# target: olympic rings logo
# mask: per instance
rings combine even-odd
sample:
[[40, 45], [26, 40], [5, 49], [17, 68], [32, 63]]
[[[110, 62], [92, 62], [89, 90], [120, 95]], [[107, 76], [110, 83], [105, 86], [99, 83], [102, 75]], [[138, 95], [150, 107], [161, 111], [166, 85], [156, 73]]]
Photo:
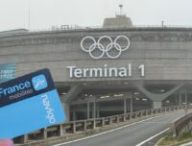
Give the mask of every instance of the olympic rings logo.
[[99, 36], [98, 40], [91, 36], [86, 36], [82, 39], [80, 44], [81, 48], [84, 52], [89, 53], [90, 57], [94, 59], [100, 59], [104, 57], [109, 57], [107, 58], [114, 59], [119, 58], [123, 51], [126, 51], [130, 46], [130, 41], [128, 37], [124, 35], [121, 35], [117, 36], [113, 41], [112, 37], [105, 35], [100, 37]]

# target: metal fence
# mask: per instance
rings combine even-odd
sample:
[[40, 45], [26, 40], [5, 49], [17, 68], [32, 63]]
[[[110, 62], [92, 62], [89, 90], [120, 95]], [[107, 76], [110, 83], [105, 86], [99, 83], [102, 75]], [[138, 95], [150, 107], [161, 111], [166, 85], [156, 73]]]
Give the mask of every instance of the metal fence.
[[191, 112], [187, 113], [187, 110], [189, 109], [185, 109], [186, 111], [186, 115], [178, 119], [172, 123], [171, 123], [170, 127], [172, 134], [172, 135], [174, 138], [179, 137], [180, 137], [184, 134], [190, 132], [191, 132], [192, 128], [192, 114]]
[[31, 144], [40, 143], [45, 141], [49, 141], [49, 139], [53, 140], [53, 138], [60, 138], [65, 139], [65, 138], [69, 139], [75, 135], [75, 134], [84, 132], [100, 128], [101, 129], [109, 125], [118, 124], [131, 121], [137, 119], [145, 118], [159, 114], [167, 112], [171, 112], [176, 110], [183, 109], [186, 107], [184, 106], [173, 106], [171, 107], [166, 107], [159, 109], [151, 109], [138, 111], [131, 114], [129, 113], [111, 116], [99, 118], [83, 120], [76, 121], [72, 121], [70, 122], [57, 125], [42, 129], [33, 133], [22, 136], [19, 137], [14, 139], [15, 143], [18, 144], [25, 145], [31, 143]]

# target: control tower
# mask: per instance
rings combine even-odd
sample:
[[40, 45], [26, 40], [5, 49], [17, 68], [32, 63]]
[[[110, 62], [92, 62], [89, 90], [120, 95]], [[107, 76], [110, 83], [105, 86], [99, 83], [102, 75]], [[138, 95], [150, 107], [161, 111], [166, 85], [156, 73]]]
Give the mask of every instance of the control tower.
[[106, 18], [104, 19], [103, 28], [126, 28], [133, 27], [133, 25], [131, 19], [132, 18], [127, 17], [126, 14], [123, 14], [123, 6], [121, 3], [119, 6], [120, 10], [119, 14], [116, 14], [116, 17], [108, 18]]

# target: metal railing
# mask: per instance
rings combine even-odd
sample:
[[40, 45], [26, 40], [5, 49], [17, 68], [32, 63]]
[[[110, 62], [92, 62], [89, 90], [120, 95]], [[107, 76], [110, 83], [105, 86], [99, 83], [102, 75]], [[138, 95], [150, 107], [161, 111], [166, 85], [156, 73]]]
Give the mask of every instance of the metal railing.
[[[171, 123], [170, 127], [172, 135], [174, 138], [179, 137], [186, 133], [191, 131], [192, 129], [192, 114], [191, 112], [187, 113], [187, 109], [185, 109], [186, 111], [186, 115], [178, 119], [172, 123]], [[192, 107], [188, 107], [188, 109], [190, 108]]]
[[144, 28], [142, 29], [149, 28], [156, 28], [173, 29], [192, 29], [192, 26], [188, 25], [162, 25], [164, 26], [160, 25], [135, 25], [132, 27], [114, 27], [104, 28], [101, 26], [86, 26], [70, 25], [62, 25], [60, 26], [52, 26], [52, 27], [48, 29], [31, 30], [28, 32], [39, 32], [56, 31], [70, 31], [70, 30], [74, 31], [78, 30], [76, 31], [82, 30], [103, 29], [124, 29], [129, 28], [127, 29], [133, 28], [135, 29], [140, 28]]
[[[25, 145], [29, 144], [32, 145], [36, 143], [42, 143], [49, 140], [50, 138], [52, 142], [54, 137], [56, 139], [62, 138], [63, 140], [66, 139], [70, 139], [72, 136], [74, 139], [74, 135], [96, 129], [100, 128], [101, 129], [107, 126], [118, 124], [136, 120], [136, 119], [140, 120], [148, 117], [167, 112], [169, 112], [185, 108], [185, 106], [174, 106], [170, 107], [166, 107], [159, 109], [150, 109], [133, 112], [132, 114], [129, 113], [111, 116], [99, 118], [83, 120], [76, 121], [72, 121], [70, 122], [57, 125], [42, 129], [33, 133], [22, 136], [19, 137], [14, 139], [14, 140], [16, 144]], [[111, 126], [111, 129], [115, 127]]]

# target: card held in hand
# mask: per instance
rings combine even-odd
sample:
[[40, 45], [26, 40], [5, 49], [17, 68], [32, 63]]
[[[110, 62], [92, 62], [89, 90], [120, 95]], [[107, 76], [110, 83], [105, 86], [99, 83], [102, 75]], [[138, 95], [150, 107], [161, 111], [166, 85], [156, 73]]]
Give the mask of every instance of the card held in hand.
[[0, 85], [0, 139], [14, 138], [52, 125], [57, 124], [63, 123], [65, 120], [65, 115], [64, 108], [61, 103], [58, 93], [54, 85], [54, 83], [50, 73], [48, 69], [43, 69], [36, 72], [25, 75], [1, 84]]

